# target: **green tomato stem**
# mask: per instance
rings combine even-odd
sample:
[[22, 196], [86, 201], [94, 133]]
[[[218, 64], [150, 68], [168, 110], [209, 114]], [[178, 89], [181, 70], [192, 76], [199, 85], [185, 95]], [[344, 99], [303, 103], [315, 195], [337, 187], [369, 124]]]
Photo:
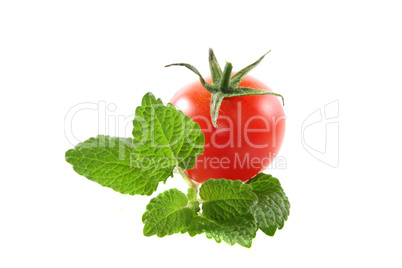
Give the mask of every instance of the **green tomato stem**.
[[178, 166], [176, 167], [179, 173], [190, 188], [193, 188], [198, 195], [198, 184], [192, 180], [191, 179], [187, 174], [181, 167]]
[[233, 68], [231, 63], [229, 62], [227, 62], [224, 68], [219, 85], [218, 90], [223, 93], [228, 93], [231, 74]]
[[221, 69], [212, 49], [209, 49], [209, 63], [211, 72], [212, 84], [207, 83], [199, 71], [192, 65], [184, 63], [176, 63], [164, 66], [167, 67], [175, 65], [183, 66], [189, 69], [199, 76], [200, 81], [204, 88], [211, 93], [211, 101], [210, 110], [211, 120], [214, 127], [217, 127], [217, 121], [219, 114], [220, 107], [224, 98], [257, 95], [274, 95], [281, 98], [284, 105], [284, 99], [282, 95], [272, 92], [264, 90], [245, 87], [239, 87], [240, 84], [244, 77], [259, 64], [262, 60], [270, 51], [266, 53], [256, 61], [231, 76], [232, 70], [233, 68], [231, 62], [226, 62], [223, 72]]

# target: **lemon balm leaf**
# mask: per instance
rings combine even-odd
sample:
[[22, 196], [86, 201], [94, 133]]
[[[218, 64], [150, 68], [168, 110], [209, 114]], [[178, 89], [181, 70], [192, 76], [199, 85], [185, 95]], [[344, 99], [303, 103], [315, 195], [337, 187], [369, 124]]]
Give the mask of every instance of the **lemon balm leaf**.
[[252, 187], [239, 181], [235, 181], [224, 179], [210, 179], [201, 186], [200, 191], [200, 195], [202, 202], [202, 214], [194, 218], [188, 230], [189, 236], [194, 236], [198, 234], [205, 233], [208, 238], [212, 238], [218, 243], [224, 241], [231, 245], [237, 243], [245, 247], [251, 247], [252, 240], [256, 235], [257, 228], [255, 219], [252, 213], [252, 207], [256, 205], [258, 197], [252, 191]]
[[[176, 166], [185, 169], [189, 169], [193, 168], [197, 158], [204, 150], [203, 148], [205, 141], [199, 125], [169, 103], [165, 105], [151, 93], [148, 93], [143, 97], [141, 106], [137, 107], [133, 124], [134, 126], [133, 133], [136, 150], [140, 156], [146, 159], [151, 159], [163, 169], [172, 170]], [[150, 171], [154, 168], [150, 166]]]
[[156, 99], [151, 93], [147, 93], [143, 98], [141, 106], [137, 107], [135, 118], [133, 122], [134, 128], [133, 132], [134, 138], [120, 138], [100, 135], [77, 145], [74, 149], [68, 150], [65, 155], [66, 161], [73, 165], [73, 169], [81, 175], [104, 186], [109, 187], [120, 193], [134, 195], [150, 195], [157, 189], [159, 182], [165, 182], [167, 178], [173, 176], [173, 169], [177, 166], [184, 169], [192, 168], [199, 154], [203, 152], [204, 136], [198, 124], [194, 122], [171, 104], [164, 105], [160, 99]]
[[255, 238], [257, 230], [256, 224], [253, 215], [250, 213], [246, 213], [230, 219], [220, 221], [214, 220], [204, 216], [199, 216], [195, 217], [193, 221], [188, 230], [189, 236], [194, 236], [198, 234], [205, 233], [207, 238], [212, 238], [218, 243], [224, 241], [230, 245], [234, 245], [236, 243], [242, 246], [249, 248], [251, 247], [253, 238]]
[[100, 135], [94, 138], [91, 138], [79, 144], [73, 149], [68, 150], [65, 155], [66, 161], [71, 164], [76, 172], [92, 181], [96, 182], [105, 187], [109, 187], [118, 192], [124, 194], [137, 195], [151, 195], [157, 189], [159, 182], [166, 179], [165, 176], [156, 175], [151, 178], [144, 177], [141, 172], [141, 167], [135, 165], [135, 158], [133, 142], [133, 138], [119, 138]]
[[277, 229], [283, 229], [284, 223], [288, 218], [290, 210], [290, 204], [288, 199], [282, 188], [278, 179], [266, 174], [260, 173], [249, 181], [249, 185], [253, 188], [253, 192], [258, 196], [258, 202], [254, 208], [253, 206], [253, 213], [256, 219], [258, 228], [262, 230], [266, 234], [270, 236], [274, 235]]
[[200, 192], [200, 196], [203, 201], [202, 207], [203, 215], [213, 220], [222, 221], [236, 217], [236, 216], [250, 212], [251, 207], [255, 205], [258, 199], [256, 195], [254, 194], [250, 185], [244, 184], [238, 180], [234, 181], [226, 179], [211, 179], [201, 185]]
[[177, 189], [173, 188], [162, 193], [152, 199], [146, 207], [146, 211], [143, 215], [142, 220], [144, 224], [143, 232], [145, 236], [157, 235], [158, 237], [162, 237], [185, 231], [191, 223], [195, 213], [187, 206], [188, 202], [186, 195]]

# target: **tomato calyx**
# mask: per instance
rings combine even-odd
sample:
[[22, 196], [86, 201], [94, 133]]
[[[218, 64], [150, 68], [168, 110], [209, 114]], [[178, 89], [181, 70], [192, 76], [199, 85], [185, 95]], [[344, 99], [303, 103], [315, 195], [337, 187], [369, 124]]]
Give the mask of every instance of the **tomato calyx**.
[[209, 68], [210, 66], [212, 84], [207, 83], [197, 69], [192, 65], [185, 63], [175, 63], [167, 65], [164, 67], [177, 66], [184, 66], [199, 76], [199, 79], [204, 88], [211, 93], [210, 115], [212, 123], [215, 128], [217, 127], [217, 122], [220, 107], [224, 98], [231, 97], [237, 97], [255, 95], [274, 95], [281, 98], [284, 106], [284, 99], [282, 95], [272, 92], [264, 90], [245, 87], [239, 87], [239, 85], [243, 79], [251, 70], [255, 68], [270, 51], [266, 53], [255, 62], [249, 65], [236, 73], [232, 77], [232, 71], [233, 67], [230, 62], [226, 62], [224, 69], [222, 70], [218, 62], [212, 49], [210, 47], [209, 52]]

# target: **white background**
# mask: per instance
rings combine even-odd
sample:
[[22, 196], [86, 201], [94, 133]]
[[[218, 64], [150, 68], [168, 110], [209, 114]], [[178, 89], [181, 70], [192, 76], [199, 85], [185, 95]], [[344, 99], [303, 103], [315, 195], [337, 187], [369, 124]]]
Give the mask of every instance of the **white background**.
[[[1, 170], [0, 181], [0, 267], [155, 267], [173, 264], [177, 267], [243, 267], [247, 266], [288, 267], [401, 267], [402, 230], [401, 205], [401, 136], [402, 44], [400, 28], [402, 21], [398, 1], [248, 1], [1, 1], [0, 8]], [[197, 66], [205, 76], [209, 72], [207, 54], [209, 46], [213, 48], [221, 64], [231, 60], [236, 71], [254, 61], [268, 50], [273, 50], [252, 74], [286, 97], [287, 128], [285, 140], [280, 156], [286, 160], [286, 169], [272, 168], [268, 171], [280, 179], [291, 203], [291, 214], [283, 229], [271, 238], [259, 232], [250, 250], [237, 245], [218, 244], [202, 235], [192, 238], [187, 235], [175, 235], [163, 238], [142, 236], [141, 216], [150, 197], [122, 195], [79, 176], [64, 159], [64, 153], [76, 144], [65, 136], [65, 118], [71, 108], [80, 103], [106, 103], [113, 110], [87, 110], [75, 115], [72, 128], [77, 139], [82, 140], [100, 133], [123, 136], [131, 135], [130, 119], [143, 94], [150, 91], [167, 102], [179, 88], [198, 78], [189, 71], [178, 67], [167, 69], [162, 66], [174, 62], [187, 62]], [[303, 122], [315, 111], [334, 101], [339, 101], [339, 116], [331, 120], [339, 125], [339, 134], [332, 131], [327, 146], [333, 146], [339, 137], [339, 165], [334, 168], [313, 157], [304, 147], [301, 136]], [[320, 150], [325, 147], [325, 122], [310, 127], [305, 133], [305, 143]], [[99, 114], [104, 117], [125, 119], [126, 125], [99, 127]], [[187, 186], [178, 176], [160, 187], [159, 191], [173, 187], [185, 190]], [[337, 151], [331, 151], [330, 161], [337, 161]]]

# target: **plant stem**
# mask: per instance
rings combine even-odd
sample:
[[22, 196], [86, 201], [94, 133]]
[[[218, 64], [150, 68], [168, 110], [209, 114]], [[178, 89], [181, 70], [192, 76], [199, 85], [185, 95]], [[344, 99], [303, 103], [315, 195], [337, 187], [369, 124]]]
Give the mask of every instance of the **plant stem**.
[[178, 166], [176, 167], [178, 171], [182, 177], [189, 187], [194, 189], [197, 194], [198, 192], [198, 184], [190, 179], [190, 178], [187, 174], [181, 167]]
[[224, 93], [228, 93], [229, 85], [230, 81], [231, 73], [233, 67], [231, 63], [229, 62], [227, 62], [224, 68], [220, 82], [219, 87], [220, 91]]
[[198, 204], [202, 204], [206, 202], [206, 201], [202, 199], [198, 199], [196, 200], [200, 203]]

